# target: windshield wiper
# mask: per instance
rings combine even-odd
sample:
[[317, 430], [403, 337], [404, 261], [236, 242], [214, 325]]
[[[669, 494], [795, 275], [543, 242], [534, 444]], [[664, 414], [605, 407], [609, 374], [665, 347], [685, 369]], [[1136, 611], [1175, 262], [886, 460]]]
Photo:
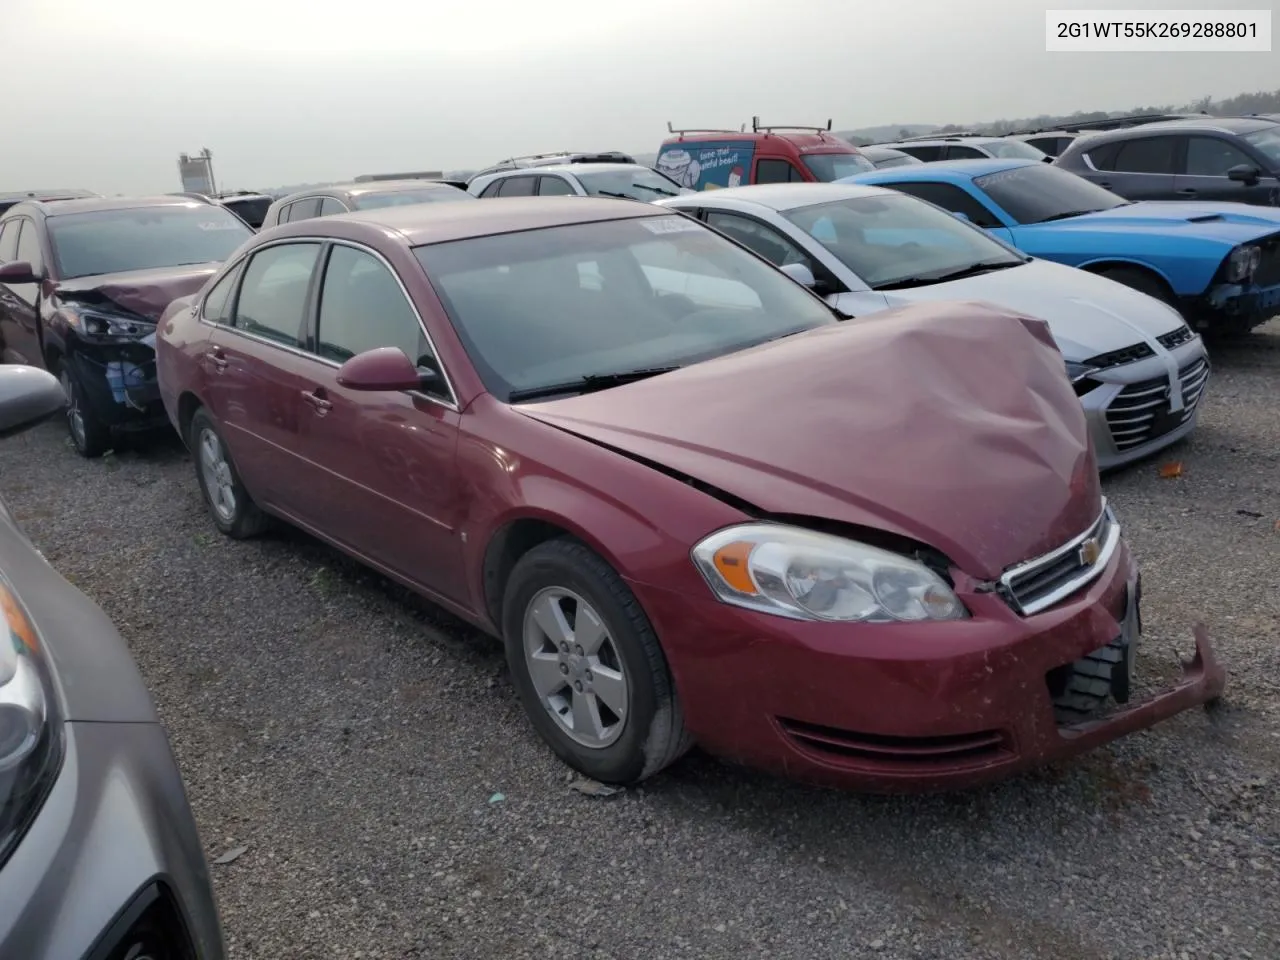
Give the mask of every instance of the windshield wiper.
[[618, 386], [671, 372], [680, 369], [679, 364], [656, 367], [604, 373], [588, 374], [574, 380], [551, 384], [514, 390], [508, 395], [508, 402], [512, 402], [570, 393], [586, 393]]
[[936, 275], [908, 277], [873, 286], [873, 290], [890, 290], [929, 285], [956, 280], [985, 273], [1014, 267], [1025, 264], [1027, 260], [1018, 260], [1010, 261], [1003, 260], [999, 261], [981, 261], [953, 271]]

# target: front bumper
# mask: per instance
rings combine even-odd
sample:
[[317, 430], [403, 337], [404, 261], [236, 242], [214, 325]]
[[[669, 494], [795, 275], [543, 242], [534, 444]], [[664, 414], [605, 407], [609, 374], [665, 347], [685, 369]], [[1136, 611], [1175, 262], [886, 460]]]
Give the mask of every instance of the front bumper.
[[148, 430], [164, 427], [168, 424], [157, 381], [154, 348], [141, 342], [74, 350], [70, 354], [70, 362], [83, 392], [89, 410], [95, 419], [117, 430], [125, 431]]
[[1100, 470], [1107, 471], [1141, 460], [1183, 439], [1195, 429], [1212, 370], [1203, 342], [1198, 338], [1172, 351], [1178, 366], [1178, 383], [1183, 403], [1181, 410], [1173, 412], [1170, 401], [1172, 387], [1169, 376], [1160, 364], [1150, 359], [1105, 371], [1105, 382], [1081, 398]]
[[1202, 297], [1192, 299], [1182, 305], [1183, 312], [1194, 329], [1227, 332], [1243, 332], [1263, 324], [1280, 313], [1280, 283], [1263, 286], [1223, 283], [1214, 286]]
[[[66, 747], [62, 769], [36, 817], [0, 873], [0, 957], [26, 960], [115, 959], [119, 942], [137, 932], [139, 922], [155, 923], [166, 911], [197, 960], [224, 960], [225, 956], [207, 865], [166, 736], [160, 724], [70, 722], [65, 724]], [[139, 908], [151, 889], [162, 891], [167, 906], [152, 909], [139, 921]]]
[[1226, 677], [1203, 633], [1197, 633], [1197, 657], [1182, 682], [1159, 695], [1080, 725], [1061, 726], [1056, 722], [1048, 675], [1119, 639], [1138, 576], [1127, 547], [1122, 544], [1099, 579], [1041, 614], [1020, 618], [998, 595], [959, 588], [973, 618], [949, 623], [864, 625], [799, 622], [732, 608], [709, 598], [694, 598], [632, 584], [662, 640], [672, 668], [690, 733], [709, 752], [798, 779], [873, 792], [899, 792], [967, 787], [1081, 752], [1219, 696]]

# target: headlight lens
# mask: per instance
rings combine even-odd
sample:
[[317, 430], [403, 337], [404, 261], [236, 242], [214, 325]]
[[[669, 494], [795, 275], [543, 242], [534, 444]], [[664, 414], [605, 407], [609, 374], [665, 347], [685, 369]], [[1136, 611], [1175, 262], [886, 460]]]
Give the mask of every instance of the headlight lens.
[[1261, 248], [1254, 246], [1243, 245], [1234, 249], [1228, 257], [1227, 266], [1227, 279], [1232, 282], [1237, 282], [1245, 280], [1254, 274], [1261, 262]]
[[946, 581], [922, 564], [904, 556], [836, 536], [775, 524], [748, 524], [721, 530], [695, 545], [691, 556], [718, 599], [737, 606], [797, 619], [849, 622], [910, 622], [963, 619], [969, 615]]
[[50, 693], [36, 633], [29, 619], [8, 583], [0, 575], [0, 865], [4, 860], [40, 802], [58, 759], [53, 699]]
[[155, 324], [134, 317], [114, 315], [107, 312], [94, 310], [75, 305], [64, 304], [60, 311], [75, 329], [91, 338], [119, 340], [137, 340], [155, 332]]

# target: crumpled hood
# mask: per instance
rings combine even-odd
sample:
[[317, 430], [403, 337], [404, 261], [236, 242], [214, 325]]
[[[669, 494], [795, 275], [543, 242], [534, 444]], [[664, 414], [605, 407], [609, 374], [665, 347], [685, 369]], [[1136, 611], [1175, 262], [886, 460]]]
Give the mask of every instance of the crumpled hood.
[[1051, 229], [1057, 231], [1147, 232], [1167, 237], [1187, 236], [1219, 240], [1230, 247], [1280, 232], [1280, 208], [1229, 202], [1142, 201], [1063, 220], [1025, 226], [1018, 229]]
[[54, 286], [54, 294], [64, 300], [80, 303], [108, 305], [137, 315], [153, 323], [157, 322], [170, 303], [177, 298], [196, 293], [221, 264], [209, 263], [200, 265], [163, 268], [86, 277], [56, 282]]
[[970, 575], [991, 579], [1010, 565], [1046, 552], [1086, 529], [1101, 510], [1100, 483], [1082, 408], [1064, 373], [1062, 358], [1045, 323], [974, 303], [919, 304], [826, 327], [617, 388], [512, 409], [569, 432], [662, 465], [736, 496], [768, 513], [801, 515], [861, 525], [908, 537], [941, 550]]
[[1184, 325], [1181, 315], [1164, 303], [1108, 278], [1045, 260], [1033, 260], [1024, 265], [930, 286], [884, 292], [891, 305], [948, 300], [988, 301], [1007, 311], [1047, 321], [1064, 358], [1078, 361], [1145, 342], [1158, 354], [1166, 352], [1155, 339]]

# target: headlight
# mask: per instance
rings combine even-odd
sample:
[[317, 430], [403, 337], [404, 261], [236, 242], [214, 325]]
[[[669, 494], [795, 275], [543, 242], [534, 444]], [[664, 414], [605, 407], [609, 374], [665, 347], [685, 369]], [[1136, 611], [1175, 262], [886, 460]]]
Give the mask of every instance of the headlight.
[[38, 806], [57, 766], [59, 740], [53, 713], [54, 707], [36, 633], [28, 617], [7, 582], [0, 575], [0, 865], [22, 833], [27, 822]]
[[1065, 361], [1066, 372], [1070, 381], [1074, 384], [1097, 372], [1099, 368], [1091, 366], [1085, 363], [1072, 361]]
[[702, 540], [692, 549], [692, 558], [718, 599], [737, 606], [797, 619], [850, 622], [910, 622], [963, 619], [969, 615], [948, 584], [929, 568], [904, 556], [836, 536], [775, 524], [750, 524], [724, 529]]
[[76, 330], [90, 338], [117, 340], [137, 340], [155, 332], [155, 324], [137, 318], [117, 315], [102, 311], [97, 311], [79, 306], [63, 304], [59, 311]]
[[1227, 261], [1227, 279], [1231, 282], [1237, 282], [1245, 280], [1254, 274], [1261, 262], [1262, 253], [1258, 246], [1239, 246], [1231, 252]]

